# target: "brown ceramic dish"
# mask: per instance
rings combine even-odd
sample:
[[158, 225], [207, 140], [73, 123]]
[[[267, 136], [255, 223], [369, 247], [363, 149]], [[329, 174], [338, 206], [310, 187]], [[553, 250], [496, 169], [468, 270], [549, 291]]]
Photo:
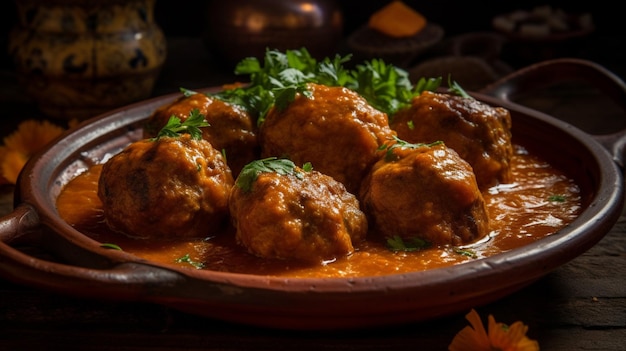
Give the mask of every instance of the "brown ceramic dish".
[[23, 171], [17, 185], [14, 211], [0, 219], [0, 276], [16, 282], [58, 292], [97, 299], [110, 299], [158, 303], [195, 314], [257, 326], [292, 329], [334, 329], [379, 326], [424, 320], [466, 311], [470, 308], [494, 301], [527, 285], [589, 249], [607, 233], [620, 216], [623, 202], [623, 184], [622, 171], [624, 132], [601, 137], [592, 136], [568, 124], [539, 112], [509, 102], [520, 89], [529, 89], [558, 77], [581, 77], [599, 87], [622, 104], [626, 101], [626, 87], [621, 80], [601, 67], [586, 61], [562, 59], [535, 65], [509, 76], [474, 96], [485, 102], [506, 107], [512, 112], [515, 138], [575, 178], [582, 190], [584, 211], [573, 223], [555, 234], [515, 250], [463, 264], [420, 272], [367, 278], [292, 279], [186, 269], [150, 262], [120, 251], [106, 249], [65, 223], [56, 212], [55, 202], [61, 188], [80, 171], [139, 137], [142, 123], [153, 110], [179, 95], [175, 94], [132, 105], [92, 119], [69, 131], [48, 149], [32, 158]]

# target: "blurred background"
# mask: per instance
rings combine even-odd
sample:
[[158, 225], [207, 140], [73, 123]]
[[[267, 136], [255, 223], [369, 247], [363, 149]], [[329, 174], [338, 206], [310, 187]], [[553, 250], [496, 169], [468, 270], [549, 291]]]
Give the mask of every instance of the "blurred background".
[[[419, 54], [398, 64], [416, 74], [436, 74], [442, 70], [457, 71], [457, 77], [465, 79], [469, 90], [474, 90], [511, 71], [534, 62], [556, 57], [578, 57], [595, 61], [622, 77], [626, 76], [626, 38], [622, 26], [622, 14], [603, 1], [589, 2], [555, 1], [420, 1], [406, 0], [405, 3], [422, 14], [429, 22], [436, 25], [441, 32], [429, 33], [430, 38], [421, 39]], [[240, 58], [236, 55], [247, 56], [253, 45], [265, 45], [274, 41], [303, 43], [319, 49], [314, 54], [325, 55], [353, 53], [358, 48], [351, 41], [356, 33], [365, 26], [370, 16], [390, 1], [286, 1], [256, 0], [183, 2], [168, 0], [156, 0], [153, 4], [153, 19], [165, 36], [164, 59], [149, 95], [154, 96], [177, 92], [179, 87], [194, 89], [227, 83], [237, 79], [233, 74], [234, 63]], [[0, 1], [0, 101], [3, 107], [3, 129], [15, 127], [12, 118], [16, 113], [60, 120], [69, 119], [61, 116], [42, 113], [22, 84], [17, 84], [16, 61], [8, 51], [11, 32], [19, 24], [17, 4], [28, 3], [35, 7], [36, 0]], [[592, 20], [592, 29], [579, 35], [560, 37], [554, 40], [528, 41], [508, 37], [494, 28], [494, 18], [521, 10], [530, 11], [539, 6], [547, 6], [570, 15], [588, 15]], [[247, 6], [258, 15], [274, 18], [274, 28], [264, 33], [264, 37], [252, 38], [249, 33], [242, 33], [236, 24], [236, 12]], [[294, 2], [299, 6], [308, 3], [319, 4], [319, 11], [328, 13], [296, 13], [295, 16], [310, 16], [305, 22], [298, 22], [288, 13]], [[124, 3], [116, 0], [88, 1], [68, 0], [72, 6], [83, 3]], [[299, 32], [296, 23], [319, 27], [324, 20], [323, 28], [318, 27]], [[382, 45], [372, 42], [375, 55]], [[45, 4], [64, 3], [60, 0], [55, 0]], [[367, 36], [360, 41], [370, 41]]]

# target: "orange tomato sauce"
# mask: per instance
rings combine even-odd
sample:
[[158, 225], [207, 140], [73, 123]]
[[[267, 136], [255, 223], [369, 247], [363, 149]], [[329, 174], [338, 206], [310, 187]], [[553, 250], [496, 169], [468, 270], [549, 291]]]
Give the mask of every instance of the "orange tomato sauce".
[[360, 244], [352, 255], [321, 265], [310, 265], [289, 261], [264, 259], [253, 256], [235, 242], [234, 228], [221, 232], [211, 233], [205, 238], [191, 240], [169, 241], [134, 239], [110, 231], [104, 221], [102, 205], [97, 195], [98, 179], [102, 165], [94, 166], [75, 178], [66, 185], [57, 199], [57, 208], [61, 217], [69, 224], [86, 235], [100, 242], [118, 245], [124, 251], [154, 262], [178, 265], [182, 267], [252, 274], [291, 277], [342, 277], [375, 276], [424, 270], [452, 265], [490, 256], [526, 245], [556, 232], [574, 219], [581, 211], [580, 189], [573, 180], [535, 155], [530, 154], [518, 144], [512, 162], [514, 182], [491, 188], [483, 193], [491, 220], [491, 231], [489, 235], [474, 243], [461, 247], [433, 247], [417, 251], [397, 252], [390, 250], [384, 242], [372, 239]]

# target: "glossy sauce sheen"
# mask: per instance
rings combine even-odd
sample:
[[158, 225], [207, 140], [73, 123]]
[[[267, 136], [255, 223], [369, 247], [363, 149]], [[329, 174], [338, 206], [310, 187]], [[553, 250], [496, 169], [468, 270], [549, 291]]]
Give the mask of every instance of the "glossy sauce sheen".
[[523, 147], [516, 146], [512, 164], [514, 182], [489, 189], [483, 193], [491, 220], [491, 231], [489, 236], [469, 245], [458, 248], [452, 247], [434, 247], [418, 251], [406, 252], [395, 252], [386, 247], [385, 243], [368, 240], [357, 246], [357, 251], [351, 255], [323, 265], [306, 265], [295, 262], [256, 258], [234, 242], [234, 229], [211, 234], [208, 238], [176, 241], [161, 241], [141, 239], [131, 239], [121, 234], [111, 232], [104, 223], [101, 203], [97, 196], [98, 181], [101, 165], [95, 166], [78, 176], [67, 185], [57, 199], [57, 207], [62, 218], [82, 233], [100, 242], [118, 245], [125, 251], [150, 261], [178, 265], [192, 269], [203, 269], [253, 274], [293, 277], [343, 277], [374, 276], [424, 270], [456, 264], [490, 256], [522, 246], [554, 233], [574, 219], [581, 210], [580, 190], [573, 180], [538, 157], [527, 152]]

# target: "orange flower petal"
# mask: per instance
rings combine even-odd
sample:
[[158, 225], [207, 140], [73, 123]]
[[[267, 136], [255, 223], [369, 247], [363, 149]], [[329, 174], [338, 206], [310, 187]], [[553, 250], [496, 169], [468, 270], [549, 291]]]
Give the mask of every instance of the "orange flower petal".
[[23, 167], [30, 157], [41, 150], [64, 132], [64, 128], [58, 126], [48, 121], [26, 120], [19, 124], [17, 130], [3, 139], [4, 145], [0, 154], [0, 183], [15, 183], [19, 174]]
[[468, 326], [461, 330], [454, 338], [449, 346], [449, 351], [465, 351], [470, 350], [483, 351], [491, 351], [491, 345], [486, 331], [478, 313], [473, 309], [466, 315], [466, 319], [470, 322], [471, 326]]
[[466, 327], [457, 334], [449, 346], [448, 351], [491, 351], [495, 350], [504, 351], [539, 351], [539, 342], [529, 339], [526, 335], [528, 327], [521, 322], [515, 322], [510, 327], [505, 324], [496, 322], [492, 315], [488, 315], [488, 332], [486, 331], [478, 313], [473, 309], [466, 315], [466, 319], [470, 322], [471, 326]]
[[0, 185], [8, 184], [12, 183], [4, 177], [1, 167], [2, 164], [6, 154], [7, 154], [8, 150], [5, 146], [0, 146]]
[[489, 315], [489, 324], [488, 329], [492, 347], [497, 350], [508, 351], [538, 351], [539, 347], [538, 343], [527, 338], [526, 334], [528, 327], [521, 322], [516, 322], [509, 326], [502, 323], [497, 323], [492, 315]]
[[18, 151], [29, 156], [41, 150], [51, 141], [64, 132], [63, 128], [55, 125], [48, 121], [27, 120], [20, 123], [17, 130], [10, 135], [4, 138], [4, 143], [7, 148]]
[[10, 150], [5, 153], [0, 166], [1, 174], [9, 183], [14, 184], [16, 183], [18, 176], [24, 166], [28, 160], [28, 156], [16, 151]]

